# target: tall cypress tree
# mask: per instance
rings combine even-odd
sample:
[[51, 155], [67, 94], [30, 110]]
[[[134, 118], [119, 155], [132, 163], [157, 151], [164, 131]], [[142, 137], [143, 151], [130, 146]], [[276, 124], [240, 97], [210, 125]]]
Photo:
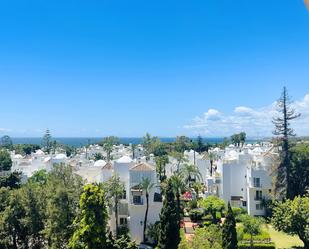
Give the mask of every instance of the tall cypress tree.
[[79, 249], [94, 248], [107, 249], [109, 245], [107, 242], [107, 229], [108, 215], [106, 206], [106, 202], [104, 190], [100, 186], [96, 185], [89, 184], [84, 187], [84, 190], [80, 198], [80, 214], [75, 221], [76, 229], [72, 237], [69, 242], [68, 248], [73, 249]]
[[237, 241], [236, 222], [233, 213], [233, 212], [231, 208], [230, 203], [228, 203], [228, 209], [225, 221], [223, 225], [222, 236], [222, 248], [225, 249], [235, 249], [239, 248], [237, 246], [238, 241]]
[[275, 191], [278, 196], [282, 198], [293, 199], [293, 191], [291, 188], [291, 182], [290, 178], [291, 168], [291, 161], [289, 147], [289, 137], [295, 136], [293, 129], [290, 126], [290, 121], [300, 116], [291, 106], [291, 101], [288, 94], [286, 87], [284, 87], [281, 98], [277, 102], [277, 106], [279, 114], [278, 116], [273, 118], [273, 122], [275, 126], [274, 134], [280, 137], [282, 149], [280, 155], [280, 162], [277, 169], [276, 176]]
[[176, 203], [172, 185], [171, 181], [168, 181], [165, 197], [163, 204], [163, 207], [161, 211], [160, 218], [160, 231], [158, 244], [158, 248], [163, 249], [177, 249], [180, 241], [179, 224], [179, 218], [177, 210], [177, 205]]

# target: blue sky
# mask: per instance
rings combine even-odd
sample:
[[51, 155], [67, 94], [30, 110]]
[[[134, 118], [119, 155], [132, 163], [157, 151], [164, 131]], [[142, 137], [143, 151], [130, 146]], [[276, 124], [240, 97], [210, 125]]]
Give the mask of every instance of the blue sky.
[[7, 134], [14, 136], [41, 136], [46, 128], [50, 128], [54, 136], [140, 136], [147, 132], [160, 136], [190, 135], [223, 136], [242, 130], [253, 136], [270, 134], [272, 127], [269, 119], [274, 101], [279, 97], [282, 87], [286, 85], [297, 104], [296, 108], [304, 114], [299, 122], [294, 124], [297, 134], [309, 135], [309, 68], [309, 13], [302, 0], [268, 0], [250, 1], [246, 0], [172, 1], [111, 1], [11, 1], [5, 0], [0, 2], [0, 88], [1, 92], [0, 135]]

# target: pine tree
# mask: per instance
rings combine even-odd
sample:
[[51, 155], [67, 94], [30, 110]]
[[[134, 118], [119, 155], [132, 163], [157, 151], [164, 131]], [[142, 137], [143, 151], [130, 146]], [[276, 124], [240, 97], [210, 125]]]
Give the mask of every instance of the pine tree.
[[203, 151], [204, 147], [203, 138], [199, 135], [197, 138], [197, 152], [201, 153]]
[[277, 169], [276, 175], [275, 192], [279, 197], [284, 198], [293, 199], [293, 192], [291, 188], [290, 178], [291, 166], [291, 161], [289, 147], [289, 137], [295, 136], [293, 129], [290, 126], [290, 121], [300, 116], [291, 106], [291, 101], [286, 88], [284, 86], [281, 98], [278, 100], [277, 104], [278, 112], [281, 114], [278, 116], [273, 118], [273, 122], [275, 126], [275, 130], [274, 130], [273, 134], [280, 137], [282, 148], [280, 155], [280, 162]]
[[175, 196], [173, 190], [172, 184], [169, 180], [168, 183], [165, 198], [163, 203], [163, 207], [161, 211], [160, 218], [160, 231], [158, 244], [158, 248], [163, 249], [177, 249], [180, 241], [179, 224], [179, 218], [177, 210], [177, 205], [175, 200]]
[[225, 221], [224, 221], [222, 233], [222, 248], [225, 249], [237, 249], [237, 243], [236, 222], [234, 217], [233, 212], [231, 208], [230, 203], [228, 203], [228, 209]]
[[49, 129], [47, 129], [42, 139], [42, 145], [45, 149], [48, 154], [51, 152], [52, 144], [52, 137]]

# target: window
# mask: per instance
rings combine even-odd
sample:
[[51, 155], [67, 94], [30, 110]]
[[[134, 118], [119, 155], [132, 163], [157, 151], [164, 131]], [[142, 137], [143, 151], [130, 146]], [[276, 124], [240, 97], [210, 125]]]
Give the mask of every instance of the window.
[[141, 196], [134, 195], [133, 198], [133, 204], [138, 205], [142, 205], [142, 200]]
[[242, 204], [243, 207], [246, 207], [247, 206], [247, 202], [245, 201], [243, 201]]
[[154, 193], [154, 202], [162, 202], [162, 195], [159, 193]]
[[260, 180], [260, 178], [254, 178], [254, 187], [258, 187], [257, 188], [261, 187]]
[[256, 191], [255, 200], [262, 200], [262, 191], [261, 190], [258, 190]]
[[256, 210], [263, 210], [263, 208], [262, 204], [256, 204]]
[[122, 226], [127, 225], [127, 218], [120, 218], [120, 225]]

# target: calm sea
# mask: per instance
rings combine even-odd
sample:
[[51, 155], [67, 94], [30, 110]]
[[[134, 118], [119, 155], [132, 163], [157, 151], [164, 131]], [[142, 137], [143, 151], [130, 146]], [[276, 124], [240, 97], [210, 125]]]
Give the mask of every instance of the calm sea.
[[[85, 145], [89, 143], [96, 143], [102, 141], [102, 138], [96, 137], [91, 138], [81, 137], [56, 137], [58, 138], [53, 138], [59, 143], [64, 144], [72, 146], [76, 146], [76, 147]], [[14, 144], [38, 144], [40, 145], [42, 141], [42, 138], [36, 137], [13, 137], [12, 140]], [[141, 143], [142, 139], [143, 138], [137, 137], [122, 137], [124, 138], [120, 138], [120, 142], [124, 144], [137, 144]], [[223, 138], [203, 138], [204, 142], [207, 143], [207, 142], [212, 143], [219, 143], [223, 141]], [[175, 138], [171, 137], [163, 137], [159, 139], [163, 142], [171, 142], [175, 141]]]

